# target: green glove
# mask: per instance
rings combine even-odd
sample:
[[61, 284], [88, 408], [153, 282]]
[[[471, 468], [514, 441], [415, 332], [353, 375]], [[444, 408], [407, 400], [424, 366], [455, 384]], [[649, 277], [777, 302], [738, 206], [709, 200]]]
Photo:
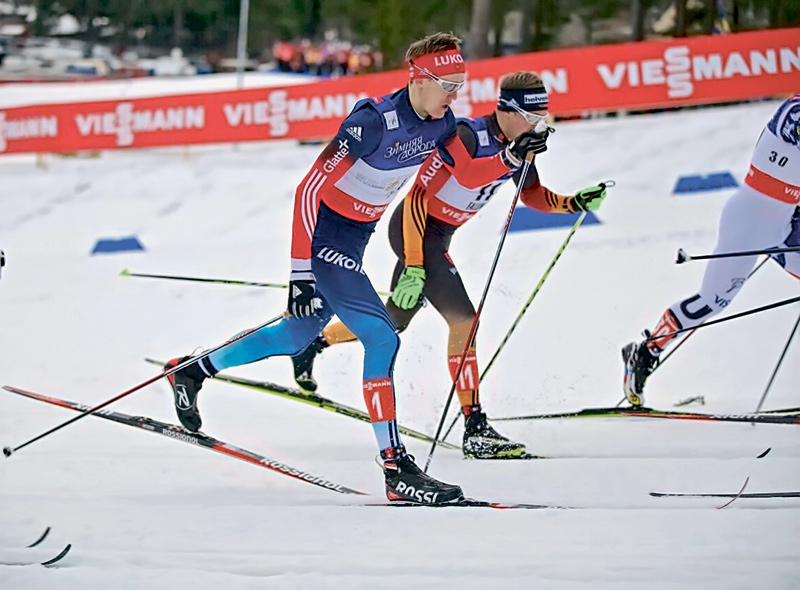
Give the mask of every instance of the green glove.
[[422, 294], [424, 287], [426, 276], [426, 272], [424, 268], [419, 266], [407, 266], [403, 271], [398, 282], [393, 291], [391, 298], [394, 304], [400, 308], [406, 310], [411, 309], [417, 305]]
[[584, 210], [594, 211], [598, 210], [602, 202], [606, 196], [606, 184], [602, 183], [601, 184], [585, 188], [579, 191], [574, 197], [574, 200], [577, 210]]

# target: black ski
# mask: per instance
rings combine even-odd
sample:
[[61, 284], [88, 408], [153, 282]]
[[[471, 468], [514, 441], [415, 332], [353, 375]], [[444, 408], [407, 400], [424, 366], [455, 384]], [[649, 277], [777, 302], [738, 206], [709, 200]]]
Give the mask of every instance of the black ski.
[[759, 413], [770, 414], [783, 414], [796, 413], [800, 413], [800, 407], [795, 407], [793, 408], [789, 408], [769, 410], [763, 410]]
[[733, 493], [677, 493], [655, 492], [650, 492], [651, 496], [660, 498], [665, 497], [699, 497], [722, 498], [733, 498], [756, 499], [783, 498], [800, 498], [800, 491], [793, 491], [789, 492], [763, 492], [743, 493], [739, 494]]
[[710, 421], [782, 424], [800, 424], [800, 413], [784, 414], [769, 413], [749, 414], [714, 414], [658, 410], [644, 407], [638, 408], [627, 407], [623, 408], [613, 407], [611, 408], [588, 408], [572, 412], [493, 418], [494, 421], [507, 421], [553, 419], [628, 417]]
[[50, 566], [58, 562], [64, 558], [70, 550], [72, 546], [71, 544], [67, 544], [62, 551], [52, 558], [45, 561], [39, 563], [44, 566]]
[[468, 460], [485, 461], [509, 461], [532, 460], [540, 460], [554, 458], [552, 457], [535, 455], [528, 453], [518, 456], [509, 456], [487, 457], [478, 458], [474, 457], [467, 457]]
[[52, 566], [62, 560], [69, 552], [72, 546], [68, 544], [54, 556], [52, 551], [48, 551], [42, 548], [27, 547], [20, 549], [0, 549], [0, 565], [15, 566], [39, 565], [48, 566]]
[[[368, 423], [372, 423], [368, 413], [358, 409], [297, 388], [288, 387], [275, 383], [222, 374], [217, 374], [213, 379], [246, 387], [313, 406]], [[426, 434], [398, 424], [398, 429], [401, 434], [429, 443], [433, 443], [433, 438]], [[439, 446], [455, 450], [461, 450], [458, 446], [448, 443], [438, 442]], [[152, 358], [146, 358], [146, 362], [162, 367], [166, 363]]]
[[[103, 409], [93, 414], [94, 416], [147, 431], [214, 451], [261, 467], [266, 468], [310, 484], [344, 494], [366, 495], [365, 493], [335, 483], [318, 476], [305, 472], [264, 456], [216, 439], [202, 433], [189, 431], [180, 426], [162, 422], [148, 417], [134, 416]], [[91, 407], [79, 403], [32, 392], [6, 385], [2, 389], [36, 400], [80, 412], [84, 412]]]
[[31, 548], [35, 547], [44, 541], [45, 539], [49, 534], [52, 528], [48, 526], [40, 536], [39, 538], [32, 543], [26, 546], [27, 548]]
[[359, 506], [402, 508], [483, 508], [507, 510], [520, 509], [531, 510], [554, 509], [571, 509], [571, 507], [541, 504], [517, 503], [493, 502], [472, 499], [470, 498], [464, 498], [458, 501], [440, 504], [428, 504], [409, 502], [397, 501], [378, 503], [370, 503], [362, 504]]

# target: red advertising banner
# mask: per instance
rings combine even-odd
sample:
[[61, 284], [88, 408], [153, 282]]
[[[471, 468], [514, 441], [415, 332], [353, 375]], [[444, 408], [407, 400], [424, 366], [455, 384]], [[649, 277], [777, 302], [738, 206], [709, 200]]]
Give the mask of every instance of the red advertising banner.
[[[551, 95], [551, 114], [566, 116], [594, 111], [631, 110], [729, 102], [792, 94], [800, 91], [800, 28], [560, 50], [468, 62], [468, 83], [452, 106], [456, 116], [481, 115], [493, 109], [501, 76], [515, 70], [531, 70], [540, 73]], [[0, 110], [0, 153], [61, 152], [292, 138], [303, 139], [332, 136], [357, 99], [386, 94], [406, 84], [407, 71], [400, 71], [331, 80], [296, 86], [124, 100], [33, 106]]]

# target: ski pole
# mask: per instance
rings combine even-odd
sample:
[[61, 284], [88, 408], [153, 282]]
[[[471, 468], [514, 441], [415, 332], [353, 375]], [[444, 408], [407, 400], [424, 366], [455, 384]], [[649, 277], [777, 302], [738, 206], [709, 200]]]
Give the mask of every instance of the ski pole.
[[789, 336], [787, 341], [773, 372], [756, 408], [754, 413], [759, 413], [782, 363], [789, 347], [800, 325], [800, 315], [798, 318]]
[[[565, 250], [572, 237], [585, 218], [587, 211], [583, 211], [572, 227], [564, 241], [559, 248], [539, 281], [535, 287], [490, 360], [480, 376], [479, 383], [483, 382], [489, 370], [492, 366], [529, 307], [543, 285], [558, 260]], [[443, 436], [442, 441], [445, 441], [459, 419], [457, 414], [452, 423]], [[604, 186], [614, 186], [613, 180], [606, 183], [600, 183]]]
[[671, 333], [649, 337], [644, 341], [651, 341], [677, 335], [686, 332], [694, 330], [746, 316], [783, 306], [792, 304], [800, 301], [800, 297], [791, 298], [760, 307], [719, 319], [710, 321], [694, 327], [681, 329]]
[[[694, 328], [679, 342], [673, 347], [670, 350], [659, 362], [654, 369], [653, 373], [660, 367], [696, 332]], [[769, 261], [770, 257], [765, 257], [750, 273], [745, 280], [749, 280], [759, 269], [763, 267], [765, 263]]]
[[[480, 377], [480, 381], [482, 382], [507, 342], [513, 333], [535, 298], [568, 245], [572, 237], [585, 218], [587, 211], [583, 211], [578, 218], [558, 250], [540, 279], [496, 350]], [[613, 181], [609, 181], [612, 183], [601, 183], [601, 186], [613, 186]]]
[[[657, 370], [694, 334], [695, 334], [697, 329], [704, 324], [701, 324], [690, 329], [689, 333], [687, 334], [675, 345], [664, 356], [655, 367], [651, 375]], [[766, 262], [770, 260], [770, 257], [765, 257], [750, 273], [744, 281], [748, 281], [759, 269], [763, 267]], [[621, 400], [617, 403], [617, 407], [626, 401], [627, 397], [623, 396]]]
[[246, 331], [217, 346], [189, 359], [142, 382], [100, 404], [86, 410], [74, 417], [21, 444], [14, 448], [4, 447], [3, 451], [4, 457], [9, 457], [14, 453], [78, 420], [96, 412], [117, 401], [161, 379], [179, 371], [191, 364], [205, 357], [244, 337], [270, 325], [287, 316], [288, 312], [284, 312], [259, 326]]
[[445, 421], [448, 410], [469, 351], [472, 345], [477, 329], [478, 323], [499, 258], [512, 220], [516, 205], [520, 197], [526, 178], [534, 157], [533, 153], [529, 152], [525, 158], [520, 178], [501, 235], [483, 292], [472, 323], [445, 405], [432, 445], [425, 463], [424, 472], [427, 472], [429, 466]]
[[[229, 285], [287, 289], [289, 284], [266, 282], [260, 282], [229, 279], [210, 278], [186, 276], [174, 275], [152, 274], [131, 272], [127, 269], [123, 269], [120, 273], [120, 276], [171, 280], [197, 282]], [[376, 291], [379, 296], [390, 296], [391, 292]]]
[[677, 253], [676, 264], [681, 264], [688, 261], [726, 258], [763, 255], [768, 255], [782, 253], [800, 252], [800, 246], [779, 248], [745, 251], [725, 253], [693, 256], [688, 254], [681, 247]]
[[120, 276], [172, 280], [198, 282], [208, 283], [258, 287], [281, 288], [288, 288], [288, 284], [264, 282], [256, 282], [239, 280], [197, 277], [173, 275], [153, 274], [131, 272], [127, 269], [123, 269], [120, 273]]

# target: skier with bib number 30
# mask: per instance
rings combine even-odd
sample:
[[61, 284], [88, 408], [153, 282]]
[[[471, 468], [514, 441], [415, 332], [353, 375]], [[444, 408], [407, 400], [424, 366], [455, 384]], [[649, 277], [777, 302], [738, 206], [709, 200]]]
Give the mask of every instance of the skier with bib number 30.
[[[800, 197], [800, 93], [781, 104], [763, 130], [756, 144], [745, 181], [727, 201], [722, 211], [714, 254], [719, 254], [799, 245], [800, 239], [800, 224], [798, 220]], [[756, 263], [757, 255], [712, 259], [708, 262], [699, 291], [667, 308], [652, 332], [646, 331], [644, 340], [627, 344], [622, 350], [624, 369], [623, 390], [629, 402], [635, 406], [642, 406], [645, 381], [658, 365], [660, 355], [674, 340], [676, 331], [698, 326], [723, 310], [739, 292]], [[788, 273], [800, 279], [800, 252], [771, 255]]]

